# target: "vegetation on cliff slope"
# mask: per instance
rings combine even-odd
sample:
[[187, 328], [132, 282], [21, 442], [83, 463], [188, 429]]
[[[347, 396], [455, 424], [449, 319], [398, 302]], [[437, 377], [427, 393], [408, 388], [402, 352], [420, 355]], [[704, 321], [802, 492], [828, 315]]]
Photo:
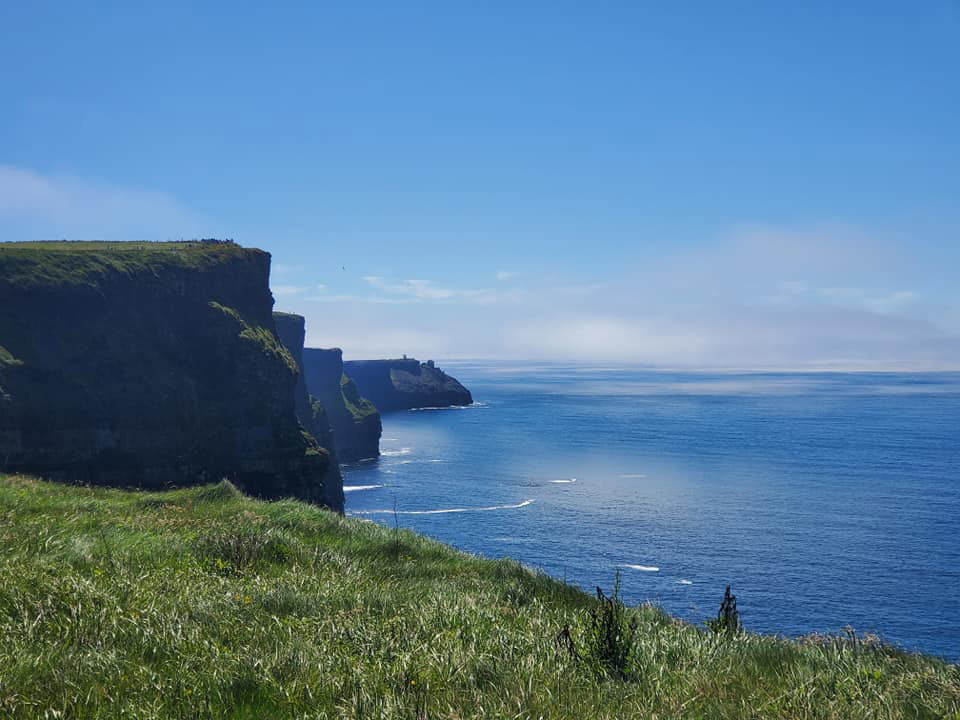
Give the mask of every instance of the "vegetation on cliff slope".
[[208, 306], [220, 313], [234, 324], [239, 338], [244, 341], [250, 343], [258, 350], [281, 361], [294, 374], [300, 374], [299, 367], [290, 352], [280, 341], [277, 336], [266, 327], [249, 323], [239, 312], [216, 301], [209, 301]]
[[411, 533], [347, 518], [295, 501], [265, 503], [241, 496], [229, 483], [157, 494], [58, 486], [23, 477], [0, 477], [0, 716], [14, 718], [282, 718], [360, 717], [459, 718], [683, 718], [959, 718], [960, 668], [930, 658], [848, 640], [819, 638], [801, 642], [747, 634], [713, 633], [681, 623], [648, 606], [629, 610], [618, 621], [632, 627], [632, 642], [609, 669], [596, 649], [604, 618], [594, 597], [512, 563], [475, 558]]
[[354, 421], [359, 423], [378, 413], [378, 409], [367, 399], [361, 396], [354, 382], [345, 374], [345, 373], [341, 375], [340, 386], [344, 405], [351, 415]]

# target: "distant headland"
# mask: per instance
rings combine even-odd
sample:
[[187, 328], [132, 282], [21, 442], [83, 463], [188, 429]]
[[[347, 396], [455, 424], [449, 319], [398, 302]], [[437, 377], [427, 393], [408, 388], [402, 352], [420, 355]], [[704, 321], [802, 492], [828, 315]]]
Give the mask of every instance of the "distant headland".
[[461, 383], [438, 368], [432, 360], [422, 362], [405, 356], [400, 359], [368, 360], [348, 361], [344, 363], [344, 371], [356, 384], [361, 394], [368, 398], [382, 411], [388, 411], [430, 407], [466, 406], [473, 403], [472, 395]]

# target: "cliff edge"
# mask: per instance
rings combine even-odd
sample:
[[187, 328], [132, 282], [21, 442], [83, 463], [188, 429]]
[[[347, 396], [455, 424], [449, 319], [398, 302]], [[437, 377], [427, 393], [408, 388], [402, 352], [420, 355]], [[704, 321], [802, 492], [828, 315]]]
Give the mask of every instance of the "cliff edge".
[[381, 419], [378, 410], [358, 389], [352, 380], [344, 374], [342, 352], [339, 348], [327, 349], [305, 348], [303, 354], [304, 374], [308, 391], [322, 403], [334, 433], [334, 442], [340, 460], [347, 462], [377, 457], [379, 453], [379, 441], [382, 432]]
[[297, 421], [294, 393], [298, 375], [297, 364], [277, 338], [272, 313], [273, 299], [269, 289], [270, 254], [224, 242], [151, 243], [45, 242], [0, 244], [0, 469], [9, 472], [27, 472], [65, 481], [153, 488], [211, 482], [227, 478], [246, 491], [266, 498], [293, 496], [343, 509], [328, 501], [333, 490], [324, 486], [330, 455]]
[[344, 373], [354, 381], [361, 394], [371, 400], [378, 409], [385, 411], [432, 407], [463, 406], [473, 403], [472, 394], [458, 381], [435, 366], [432, 360], [422, 363], [414, 359], [397, 359], [349, 361], [344, 363]]

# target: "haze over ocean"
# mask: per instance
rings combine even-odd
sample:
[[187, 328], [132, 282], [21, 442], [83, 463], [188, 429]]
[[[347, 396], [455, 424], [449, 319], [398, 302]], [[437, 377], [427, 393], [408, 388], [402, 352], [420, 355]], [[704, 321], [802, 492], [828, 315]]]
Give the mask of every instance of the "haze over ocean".
[[960, 373], [697, 373], [545, 364], [459, 363], [447, 368], [473, 390], [475, 407], [404, 412], [384, 415], [383, 458], [346, 467], [347, 513], [392, 525], [395, 501], [399, 523], [476, 554], [512, 557], [590, 590], [597, 584], [608, 590], [619, 567], [625, 597], [632, 602], [651, 601], [697, 624], [716, 613], [726, 584], [731, 582], [744, 622], [750, 630], [790, 635], [841, 631], [847, 624], [906, 647], [958, 660], [960, 652]]

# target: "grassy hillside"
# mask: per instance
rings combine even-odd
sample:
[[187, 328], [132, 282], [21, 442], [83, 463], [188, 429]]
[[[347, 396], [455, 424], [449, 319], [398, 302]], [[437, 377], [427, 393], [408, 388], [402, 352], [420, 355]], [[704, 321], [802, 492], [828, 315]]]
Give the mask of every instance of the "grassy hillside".
[[243, 497], [228, 484], [153, 494], [56, 486], [29, 478], [0, 478], [0, 718], [222, 718], [344, 717], [675, 718], [960, 718], [960, 669], [936, 660], [850, 640], [812, 639], [802, 643], [748, 634], [715, 634], [674, 621], [653, 608], [634, 608], [615, 626], [629, 636], [630, 617], [636, 619], [634, 641], [623, 644], [596, 622], [599, 605], [592, 597], [510, 562], [468, 556], [414, 534], [339, 516], [295, 501], [265, 503]]

